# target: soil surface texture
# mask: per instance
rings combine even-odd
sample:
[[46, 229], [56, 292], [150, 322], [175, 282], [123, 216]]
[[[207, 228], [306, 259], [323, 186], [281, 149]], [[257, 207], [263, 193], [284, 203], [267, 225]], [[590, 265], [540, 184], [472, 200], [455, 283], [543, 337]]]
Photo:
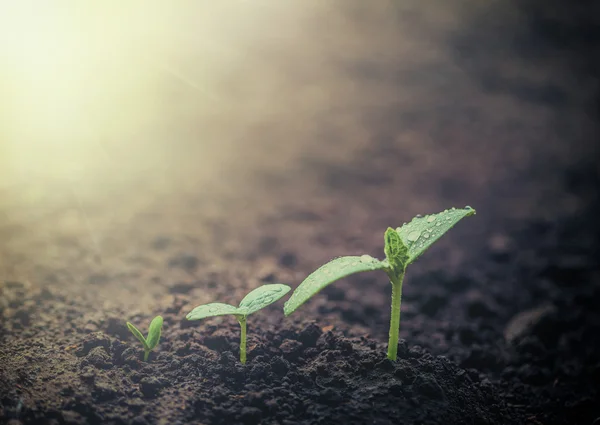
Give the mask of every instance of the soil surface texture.
[[[255, 14], [234, 29], [238, 37], [227, 59], [194, 43], [195, 24], [189, 16], [173, 22], [181, 32], [173, 65], [192, 75], [221, 59], [222, 71], [211, 83], [215, 102], [207, 107], [198, 103], [202, 93], [165, 74], [159, 101], [170, 107], [161, 121], [145, 122], [136, 135], [114, 135], [103, 142], [109, 159], [97, 157], [73, 178], [49, 173], [0, 181], [0, 424], [134, 424], [356, 424], [599, 425], [600, 421], [600, 259], [598, 218], [600, 171], [597, 159], [600, 39], [594, 1], [568, 2], [447, 0], [395, 2], [337, 1], [327, 2], [263, 2], [274, 27]], [[210, 302], [238, 304], [247, 292], [265, 283], [281, 282], [295, 287], [312, 271], [335, 256], [368, 254], [383, 259], [383, 233], [415, 216], [469, 205], [478, 213], [462, 221], [408, 269], [403, 291], [398, 361], [386, 360], [391, 288], [384, 272], [361, 273], [333, 283], [287, 318], [283, 314], [284, 299], [248, 317], [248, 363], [239, 363], [239, 324], [227, 316], [189, 322], [184, 317], [195, 306]], [[155, 314], [165, 318], [161, 341], [145, 363], [141, 346], [124, 324], [128, 320], [145, 332]], [[128, 136], [145, 140], [129, 144]]]

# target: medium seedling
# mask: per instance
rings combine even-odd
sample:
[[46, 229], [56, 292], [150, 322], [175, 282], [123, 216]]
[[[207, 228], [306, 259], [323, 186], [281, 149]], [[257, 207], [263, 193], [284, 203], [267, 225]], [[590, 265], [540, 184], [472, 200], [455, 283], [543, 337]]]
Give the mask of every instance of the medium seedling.
[[151, 322], [150, 324], [147, 338], [144, 338], [143, 334], [131, 323], [127, 321], [127, 326], [131, 333], [143, 344], [144, 350], [144, 361], [147, 361], [150, 353], [158, 344], [161, 335], [161, 331], [163, 323], [163, 318], [160, 316], [156, 316]]
[[366, 271], [381, 270], [386, 272], [392, 285], [392, 298], [388, 350], [387, 356], [391, 360], [396, 360], [399, 332], [402, 285], [407, 266], [413, 262], [436, 241], [459, 221], [463, 218], [475, 214], [475, 210], [468, 206], [463, 209], [452, 208], [441, 213], [415, 217], [412, 221], [396, 229], [388, 228], [385, 234], [385, 242], [384, 251], [387, 258], [381, 261], [368, 255], [339, 257], [322, 266], [306, 278], [293, 293], [289, 300], [284, 304], [284, 312], [287, 317], [323, 288], [337, 280], [352, 274]]
[[237, 319], [241, 327], [240, 344], [240, 360], [242, 364], [246, 364], [246, 326], [247, 316], [275, 302], [281, 298], [291, 290], [289, 286], [282, 284], [267, 284], [256, 289], [247, 294], [240, 303], [238, 308], [232, 305], [221, 303], [211, 303], [199, 306], [195, 308], [186, 316], [187, 320], [198, 320], [215, 316], [230, 315], [234, 315]]

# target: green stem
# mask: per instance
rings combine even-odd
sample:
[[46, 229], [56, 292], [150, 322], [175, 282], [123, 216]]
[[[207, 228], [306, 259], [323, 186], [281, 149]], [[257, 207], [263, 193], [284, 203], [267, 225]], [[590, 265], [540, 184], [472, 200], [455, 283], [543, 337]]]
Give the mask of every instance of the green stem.
[[397, 358], [397, 353], [399, 333], [402, 285], [405, 272], [397, 273], [392, 270], [389, 273], [390, 280], [392, 284], [392, 294], [391, 315], [389, 333], [388, 353], [387, 355], [388, 359], [395, 361]]
[[150, 352], [150, 350], [145, 350], [144, 353], [144, 362], [147, 362]]
[[239, 322], [241, 327], [240, 342], [240, 360], [242, 364], [246, 364], [246, 338], [247, 340], [246, 333], [246, 319], [245, 317], [237, 319]]

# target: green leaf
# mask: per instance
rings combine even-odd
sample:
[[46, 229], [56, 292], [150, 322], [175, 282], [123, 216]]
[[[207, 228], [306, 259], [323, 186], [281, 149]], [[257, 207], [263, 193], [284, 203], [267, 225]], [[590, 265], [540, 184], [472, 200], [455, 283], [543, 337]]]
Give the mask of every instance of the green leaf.
[[361, 256], [349, 256], [337, 258], [322, 266], [307, 277], [296, 289], [288, 301], [284, 304], [284, 312], [286, 316], [290, 314], [323, 288], [337, 280], [352, 274], [360, 272], [385, 269], [387, 266], [387, 262], [383, 262], [368, 255]]
[[385, 242], [384, 251], [389, 263], [394, 270], [401, 271], [403, 272], [408, 262], [409, 257], [408, 253], [408, 249], [400, 237], [397, 231], [391, 228], [388, 228], [385, 233]]
[[239, 307], [239, 311], [243, 310], [245, 315], [251, 314], [273, 303], [281, 298], [291, 290], [289, 286], [282, 284], [267, 284], [256, 289], [247, 294], [240, 303]]
[[145, 350], [149, 350], [146, 340], [143, 335], [132, 323], [128, 322], [127, 321], [127, 326], [130, 331], [143, 345]]
[[459, 209], [453, 208], [437, 214], [433, 214], [422, 217], [416, 217], [410, 222], [396, 229], [402, 240], [408, 248], [408, 264], [413, 262], [436, 241], [459, 221], [465, 217], [473, 215], [477, 212], [472, 208], [467, 206], [463, 209]]
[[195, 308], [186, 316], [187, 320], [198, 320], [203, 319], [209, 317], [227, 315], [239, 315], [240, 313], [237, 307], [230, 305], [222, 303], [211, 303], [202, 305]]
[[163, 323], [163, 318], [160, 316], [156, 316], [152, 321], [149, 327], [149, 332], [146, 341], [149, 350], [154, 349], [157, 345], [159, 341], [161, 334], [161, 330]]

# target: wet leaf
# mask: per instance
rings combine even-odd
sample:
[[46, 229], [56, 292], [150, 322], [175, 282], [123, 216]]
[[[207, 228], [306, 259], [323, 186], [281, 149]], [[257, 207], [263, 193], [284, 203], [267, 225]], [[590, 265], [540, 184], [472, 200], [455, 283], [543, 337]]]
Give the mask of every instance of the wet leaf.
[[396, 229], [402, 240], [408, 248], [408, 264], [412, 263], [436, 241], [459, 221], [465, 217], [473, 215], [477, 212], [472, 208], [468, 206], [464, 208], [453, 208], [437, 214], [433, 214], [422, 217], [416, 217], [410, 222]]
[[237, 307], [228, 304], [220, 303], [210, 303], [208, 304], [202, 305], [195, 308], [186, 316], [187, 320], [198, 320], [210, 317], [226, 315], [236, 315], [240, 314]]
[[238, 311], [243, 311], [245, 315], [249, 315], [273, 303], [281, 298], [291, 290], [289, 286], [282, 284], [266, 284], [252, 291], [244, 297], [244, 298], [240, 303]]
[[146, 340], [143, 335], [132, 323], [128, 322], [127, 321], [127, 326], [130, 331], [143, 345], [145, 350], [149, 350]]
[[288, 301], [284, 304], [284, 312], [286, 316], [293, 312], [310, 298], [325, 287], [335, 281], [352, 274], [360, 272], [385, 269], [389, 264], [367, 255], [361, 256], [347, 256], [337, 258], [322, 266], [306, 278], [296, 289]]
[[159, 341], [161, 335], [161, 331], [163, 323], [163, 318], [160, 316], [156, 316], [152, 321], [149, 327], [148, 338], [147, 336], [146, 343], [149, 350], [154, 349], [157, 345]]

